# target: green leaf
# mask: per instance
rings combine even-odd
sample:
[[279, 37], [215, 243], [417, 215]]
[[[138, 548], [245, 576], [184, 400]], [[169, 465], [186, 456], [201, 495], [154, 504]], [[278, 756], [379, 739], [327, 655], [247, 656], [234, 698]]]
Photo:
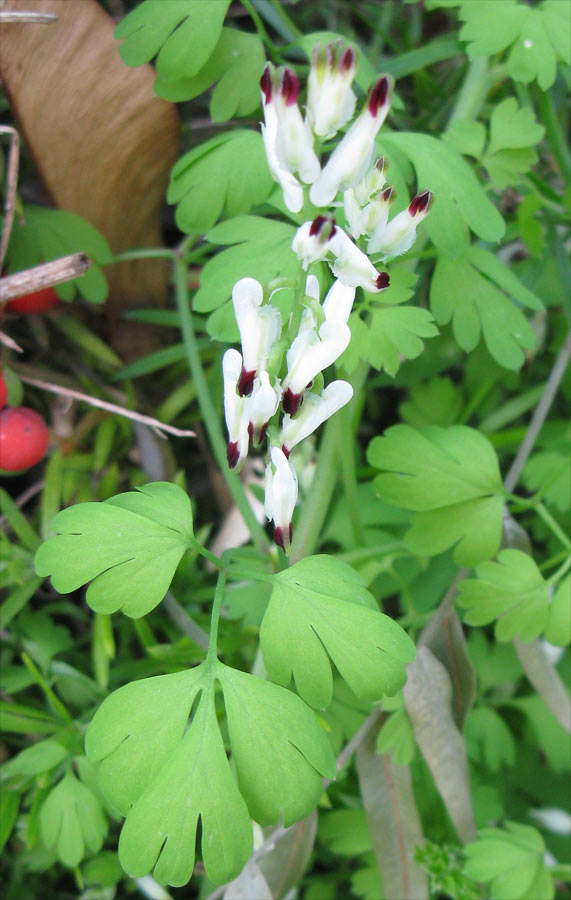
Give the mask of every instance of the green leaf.
[[347, 856], [357, 856], [372, 850], [371, 838], [364, 809], [338, 809], [320, 816], [318, 833], [319, 839], [332, 853]]
[[532, 147], [541, 141], [545, 132], [544, 127], [538, 123], [530, 107], [519, 108], [515, 98], [509, 97], [493, 108], [490, 123], [490, 138], [487, 150], [487, 154], [492, 154], [500, 150]]
[[86, 597], [88, 604], [98, 613], [108, 613], [123, 609], [125, 614], [136, 618], [145, 615], [161, 601], [167, 591], [182, 556], [193, 540], [191, 504], [188, 495], [175, 485], [165, 482], [155, 482], [143, 486], [132, 492], [117, 495], [102, 503], [92, 502], [79, 504], [64, 510], [57, 515], [52, 524], [57, 534], [41, 545], [34, 558], [38, 575], [50, 576], [55, 589], [62, 593], [68, 593], [91, 581]]
[[490, 771], [495, 773], [499, 772], [502, 766], [514, 766], [516, 755], [516, 748], [514, 739], [511, 732], [502, 716], [492, 708], [480, 707], [470, 711], [465, 724], [465, 734], [467, 745], [467, 751], [470, 758], [485, 765]]
[[534, 149], [525, 148], [525, 149], [504, 150], [492, 155], [486, 155], [483, 161], [493, 186], [499, 190], [503, 190], [511, 186], [525, 182], [524, 177], [537, 162], [538, 156]]
[[71, 868], [77, 866], [87, 851], [94, 853], [99, 851], [107, 833], [108, 827], [101, 805], [91, 790], [75, 778], [70, 770], [51, 792], [42, 806], [40, 817], [42, 840], [48, 849], [55, 848], [62, 863]]
[[206, 235], [207, 240], [214, 244], [228, 247], [207, 262], [201, 274], [201, 286], [194, 298], [194, 308], [200, 312], [209, 312], [218, 308], [231, 297], [232, 287], [237, 280], [243, 277], [252, 277], [264, 284], [277, 277], [289, 278], [296, 282], [300, 269], [299, 262], [290, 248], [296, 228], [286, 223], [254, 216], [238, 216], [231, 220], [219, 224]]
[[26, 734], [42, 734], [56, 731], [61, 722], [51, 715], [27, 706], [5, 702], [0, 702], [0, 717], [3, 731]]
[[273, 577], [272, 595], [261, 626], [260, 637], [264, 663], [270, 677], [279, 684], [288, 685], [293, 677], [300, 696], [310, 705], [320, 708], [328, 707], [332, 697], [332, 675], [330, 659], [357, 697], [376, 700], [384, 693], [395, 694], [406, 681], [405, 667], [415, 656], [414, 644], [397, 623], [379, 611], [362, 578], [347, 564], [333, 557], [322, 555], [306, 558]]
[[25, 776], [34, 776], [51, 769], [68, 757], [68, 751], [60, 744], [50, 739], [46, 739], [28, 747], [9, 760], [1, 769], [2, 777]]
[[557, 69], [556, 63], [557, 55], [545, 27], [543, 11], [539, 10], [529, 9], [517, 39], [510, 52], [508, 59], [508, 70], [511, 77], [515, 80], [529, 83], [536, 78], [543, 91], [551, 87], [555, 80]]
[[571, 595], [571, 575], [569, 575], [559, 584], [550, 604], [548, 620], [545, 629], [545, 636], [549, 642], [557, 646], [567, 646], [571, 641], [571, 604], [568, 602]]
[[[438, 323], [445, 324], [451, 320], [455, 337], [461, 348], [468, 353], [477, 346], [482, 329], [487, 347], [492, 356], [505, 368], [516, 369], [522, 365], [525, 359], [524, 351], [534, 348], [536, 340], [533, 330], [519, 309], [486, 277], [475, 269], [470, 260], [484, 266], [486, 274], [491, 273], [498, 280], [499, 270], [491, 264], [485, 250], [483, 257], [474, 247], [466, 258], [454, 259], [444, 256], [439, 256], [431, 283], [430, 296], [431, 309]], [[513, 292], [513, 284], [509, 276], [501, 274], [503, 285], [509, 285]], [[520, 292], [519, 297], [525, 296], [530, 301], [528, 294]]]
[[78, 291], [87, 300], [93, 303], [104, 303], [108, 294], [108, 284], [100, 267], [111, 262], [111, 251], [105, 238], [86, 220], [74, 213], [28, 205], [24, 207], [24, 221], [15, 220], [7, 255], [7, 268], [11, 273], [78, 252], [85, 252], [91, 258], [91, 267], [85, 274], [61, 286], [56, 286], [56, 291], [63, 301], [73, 300]]
[[571, 495], [571, 471], [567, 453], [547, 450], [534, 453], [526, 464], [522, 474], [524, 485], [532, 492], [539, 491], [549, 505], [564, 513], [569, 509], [569, 499]]
[[507, 548], [498, 554], [497, 562], [484, 562], [476, 568], [476, 579], [466, 579], [459, 586], [458, 604], [468, 610], [463, 620], [472, 625], [484, 625], [497, 619], [494, 632], [498, 641], [507, 641], [518, 637], [523, 641], [531, 641], [542, 633], [547, 622], [549, 609], [549, 596], [548, 587], [534, 561], [524, 552]]
[[412, 528], [406, 535], [406, 541], [415, 553], [432, 555], [457, 544], [453, 558], [461, 565], [471, 565], [494, 554], [498, 548], [501, 536], [503, 489], [496, 455], [490, 442], [475, 430], [462, 426], [452, 426], [446, 429], [431, 427], [417, 431], [406, 425], [398, 425], [388, 429], [384, 436], [374, 438], [369, 446], [367, 457], [371, 465], [384, 471], [375, 478], [374, 484], [382, 499], [389, 503], [416, 511]]
[[460, 154], [472, 156], [479, 161], [483, 151], [486, 138], [486, 130], [484, 124], [468, 119], [456, 119], [450, 126], [447, 131], [443, 133], [442, 140]]
[[502, 4], [495, 4], [491, 8], [487, 0], [473, 0], [461, 4], [460, 16], [466, 23], [461, 30], [460, 35], [461, 40], [470, 42], [467, 49], [468, 55], [472, 57], [493, 55], [507, 48], [516, 40], [527, 14], [527, 7], [519, 4], [517, 0], [502, 0]]
[[191, 99], [202, 93], [218, 81], [210, 101], [210, 114], [213, 121], [224, 122], [236, 116], [248, 116], [260, 106], [260, 89], [259, 82], [265, 62], [265, 55], [263, 45], [258, 35], [224, 27], [217, 45], [203, 68], [193, 77], [186, 75], [176, 79], [158, 77], [155, 83], [155, 93], [173, 102], [179, 102]]
[[463, 251], [467, 244], [467, 237], [464, 223], [483, 240], [495, 242], [501, 238], [505, 230], [505, 224], [500, 214], [486, 196], [469, 164], [451, 147], [428, 134], [404, 133], [383, 135], [382, 142], [389, 149], [395, 147], [407, 156], [415, 167], [419, 189], [428, 189], [435, 194], [435, 203], [426, 223], [427, 231], [439, 250], [454, 256]]
[[553, 47], [555, 48], [559, 57], [569, 66], [571, 65], [571, 9], [567, 0], [547, 0], [543, 4], [543, 23]]
[[[463, 872], [469, 877], [478, 881], [491, 882], [491, 900], [513, 900], [513, 898], [536, 898], [536, 900], [551, 900], [555, 895], [553, 881], [543, 861], [545, 846], [543, 839], [538, 831], [530, 826], [520, 825], [514, 822], [506, 822], [506, 829], [486, 828], [480, 830], [478, 840], [467, 845], [463, 850], [467, 860]], [[537, 892], [531, 892], [532, 888], [537, 888]]]
[[166, 4], [161, 0], [145, 0], [120, 22], [115, 31], [115, 37], [124, 41], [119, 50], [120, 56], [127, 65], [134, 67], [150, 62], [157, 54], [156, 67], [158, 75], [168, 79], [187, 78], [196, 74], [204, 65], [217, 45], [230, 0], [219, 0], [215, 3], [205, 0], [171, 0]]
[[[179, 886], [188, 882], [194, 868], [194, 848], [198, 816], [202, 823], [202, 854], [209, 879], [225, 883], [238, 875], [250, 854], [252, 843], [251, 815], [261, 824], [277, 823], [282, 812], [285, 825], [308, 814], [323, 790], [318, 772], [332, 778], [336, 764], [328, 742], [313, 713], [293, 693], [219, 663], [203, 665], [189, 671], [137, 681], [120, 688], [103, 703], [87, 732], [86, 749], [89, 758], [100, 761], [100, 785], [105, 796], [111, 798], [127, 817], [119, 844], [120, 861], [128, 873], [137, 878], [153, 870], [157, 880]], [[234, 780], [224, 748], [214, 707], [214, 680], [221, 682], [227, 713], [231, 747], [239, 788]]]
[[448, 378], [436, 376], [427, 382], [413, 386], [410, 390], [410, 400], [399, 404], [399, 415], [408, 424], [415, 428], [421, 428], [432, 425], [446, 427], [455, 423], [462, 409], [463, 399], [460, 389]]
[[544, 311], [544, 306], [540, 298], [523, 284], [508, 266], [501, 261], [498, 256], [479, 246], [473, 245], [468, 250], [466, 254], [467, 259], [485, 276], [494, 281], [496, 285], [504, 290], [516, 301], [536, 311]]
[[432, 315], [427, 310], [411, 306], [398, 306], [385, 308], [375, 308], [372, 313], [371, 320], [367, 327], [368, 339], [362, 354], [376, 370], [385, 369], [386, 373], [394, 377], [400, 366], [402, 357], [413, 359], [419, 356], [425, 348], [422, 339], [436, 336], [438, 332]]
[[0, 850], [3, 849], [10, 836], [17, 821], [20, 805], [21, 796], [18, 792], [6, 789], [3, 789], [0, 793]]
[[273, 187], [261, 135], [253, 130], [240, 129], [230, 131], [215, 137], [186, 154], [176, 163], [172, 171], [167, 196], [168, 202], [177, 206], [175, 216], [177, 224], [181, 230], [189, 234], [207, 232], [223, 213], [231, 219], [246, 213], [255, 205], [263, 202], [269, 195]]

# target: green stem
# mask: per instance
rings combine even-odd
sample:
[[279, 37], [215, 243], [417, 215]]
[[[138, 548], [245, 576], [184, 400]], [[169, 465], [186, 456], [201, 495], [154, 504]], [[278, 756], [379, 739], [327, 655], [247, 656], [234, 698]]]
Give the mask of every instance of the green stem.
[[250, 0], [241, 0], [241, 2], [250, 15], [261, 39], [268, 50], [273, 62], [280, 64], [280, 55], [276, 47], [270, 37], [259, 14]]
[[563, 577], [571, 567], [571, 556], [569, 556], [560, 568], [556, 570], [556, 572], [547, 580], [547, 584], [550, 585], [555, 584], [563, 578]]
[[571, 181], [571, 153], [566, 139], [560, 124], [551, 92], [537, 91], [537, 95], [540, 113], [540, 120], [546, 129], [546, 136], [551, 150], [562, 175], [566, 182]]
[[127, 261], [150, 259], [164, 259], [173, 260], [176, 255], [174, 251], [167, 248], [141, 248], [139, 249], [132, 249], [116, 255], [112, 258], [111, 263], [117, 263]]
[[456, 103], [449, 118], [448, 127], [455, 121], [461, 119], [475, 119], [489, 89], [489, 82], [487, 78], [488, 62], [488, 57], [475, 57], [469, 64], [467, 72]]
[[539, 515], [554, 534], [568, 550], [571, 550], [571, 541], [557, 522], [541, 502], [540, 502], [535, 505], [535, 509]]
[[219, 570], [224, 568], [222, 561], [220, 558], [206, 548], [195, 539], [189, 541], [194, 550], [212, 563]]
[[25, 665], [44, 694], [52, 710], [62, 719], [67, 722], [73, 721], [73, 717], [62, 702], [56, 695], [46, 681], [27, 653], [23, 652], [21, 658]]
[[349, 516], [355, 542], [361, 548], [365, 543], [365, 537], [360, 515], [358, 491], [355, 462], [355, 438], [350, 407], [346, 406], [339, 414], [342, 421], [341, 444], [341, 465], [345, 494], [349, 510]]
[[220, 426], [218, 415], [214, 407], [202, 365], [195, 335], [186, 282], [187, 273], [184, 262], [176, 258], [174, 265], [174, 272], [177, 304], [189, 370], [194, 384], [201, 412], [214, 454], [230, 492], [250, 532], [252, 539], [262, 551], [267, 549], [267, 540], [264, 530], [258, 522], [249, 503], [243, 486], [237, 474], [228, 468], [226, 454], [226, 444]]
[[219, 620], [225, 585], [227, 576], [225, 572], [220, 571], [215, 591], [211, 617], [210, 633], [208, 650], [206, 658], [206, 662], [213, 662], [217, 657], [217, 641]]
[[567, 559], [568, 555], [567, 550], [563, 550], [558, 553], [538, 566], [541, 572], [549, 569], [556, 565], [562, 561]]

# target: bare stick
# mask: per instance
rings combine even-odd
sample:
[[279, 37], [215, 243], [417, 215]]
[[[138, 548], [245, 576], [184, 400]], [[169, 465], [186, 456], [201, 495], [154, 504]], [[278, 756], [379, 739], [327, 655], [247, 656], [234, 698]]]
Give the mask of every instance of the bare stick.
[[40, 13], [33, 11], [0, 11], [0, 25], [8, 23], [22, 23], [45, 24], [54, 24], [57, 20], [57, 15], [48, 13]]
[[164, 599], [163, 604], [169, 616], [179, 629], [203, 650], [207, 651], [209, 646], [209, 635], [193, 621], [184, 608], [180, 605], [171, 592], [168, 592]]
[[0, 331], [0, 345], [3, 345], [14, 351], [19, 353], [23, 353], [23, 349], [9, 336], [4, 332]]
[[535, 444], [537, 438], [551, 407], [569, 360], [571, 352], [571, 332], [570, 332], [557, 357], [546, 384], [542, 395], [531, 419], [528, 429], [505, 479], [504, 486], [507, 492], [512, 492], [518, 480], [522, 470]]
[[155, 418], [132, 411], [125, 408], [91, 396], [75, 390], [18, 373], [20, 378], [23, 382], [54, 394], [83, 402], [87, 404], [141, 423], [150, 427], [161, 437], [165, 437], [164, 432], [180, 437], [195, 437], [194, 431], [180, 429], [161, 422]]
[[18, 132], [12, 126], [0, 126], [0, 135], [6, 134], [10, 135], [10, 147], [7, 166], [4, 211], [4, 224], [0, 241], [0, 270], [2, 269], [11, 233], [14, 216], [18, 174], [20, 139]]
[[0, 280], [0, 305], [16, 297], [30, 293], [68, 281], [84, 274], [91, 267], [91, 260], [85, 253], [79, 252], [8, 276]]

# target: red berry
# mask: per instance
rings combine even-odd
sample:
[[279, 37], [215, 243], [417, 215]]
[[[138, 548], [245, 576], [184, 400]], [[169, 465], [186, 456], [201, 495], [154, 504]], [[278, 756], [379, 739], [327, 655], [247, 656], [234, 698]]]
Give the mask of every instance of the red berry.
[[44, 312], [52, 309], [59, 305], [59, 299], [53, 287], [48, 287], [35, 292], [20, 296], [13, 299], [6, 304], [6, 309], [10, 312], [24, 314], [32, 314]]
[[0, 373], [0, 410], [4, 407], [7, 397], [7, 386], [5, 381], [2, 375]]
[[49, 441], [49, 432], [46, 424], [41, 416], [33, 410], [25, 407], [6, 407], [0, 413], [0, 469], [13, 472], [27, 469], [39, 462], [45, 456]]

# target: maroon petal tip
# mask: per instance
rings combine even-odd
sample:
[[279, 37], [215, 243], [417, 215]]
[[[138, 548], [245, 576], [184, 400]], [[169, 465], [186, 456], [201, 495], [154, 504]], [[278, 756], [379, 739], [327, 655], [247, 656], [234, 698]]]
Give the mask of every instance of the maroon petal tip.
[[292, 70], [286, 68], [284, 71], [282, 80], [281, 89], [282, 96], [286, 102], [286, 106], [290, 106], [297, 103], [299, 92], [299, 82], [295, 74]]
[[424, 212], [428, 207], [431, 202], [432, 196], [431, 191], [425, 191], [413, 198], [408, 208], [409, 214], [413, 217], [420, 213]]
[[288, 388], [283, 395], [282, 400], [282, 406], [284, 411], [291, 416], [295, 415], [299, 407], [301, 400], [301, 394], [295, 394]]
[[270, 68], [268, 64], [265, 68], [260, 80], [260, 85], [265, 97], [265, 104], [267, 104], [271, 101], [272, 93], [272, 83], [271, 79]]
[[387, 101], [389, 90], [389, 79], [384, 75], [377, 83], [371, 91], [368, 102], [368, 107], [369, 111], [373, 117], [376, 117], [380, 108], [384, 106]]
[[252, 392], [256, 371], [254, 370], [247, 371], [243, 368], [241, 372], [237, 387], [240, 396], [249, 396]]
[[390, 278], [388, 272], [380, 272], [376, 280], [376, 286], [378, 290], [383, 290], [389, 287], [390, 283]]
[[229, 442], [227, 446], [227, 457], [228, 465], [230, 469], [234, 469], [238, 463], [240, 454], [239, 455], [238, 444], [237, 442]]
[[290, 453], [291, 452], [284, 443], [283, 445], [282, 443], [282, 451], [287, 459], [289, 459]]

